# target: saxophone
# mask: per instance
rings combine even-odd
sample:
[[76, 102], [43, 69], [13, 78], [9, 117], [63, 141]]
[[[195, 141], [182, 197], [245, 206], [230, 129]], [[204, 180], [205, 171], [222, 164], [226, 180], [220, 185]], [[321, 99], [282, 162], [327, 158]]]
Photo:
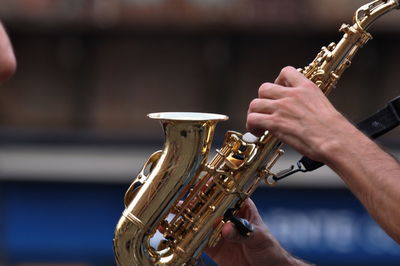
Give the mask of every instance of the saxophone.
[[[165, 138], [164, 148], [150, 156], [143, 168], [127, 190], [124, 200], [125, 209], [116, 227], [113, 245], [117, 264], [122, 266], [135, 265], [194, 265], [205, 247], [217, 245], [222, 227], [227, 221], [232, 219], [244, 200], [250, 196], [261, 180], [267, 181], [272, 176], [277, 176], [270, 170], [283, 153], [280, 140], [273, 136], [268, 131], [258, 138], [249, 133], [243, 134], [232, 131], [227, 132], [221, 149], [217, 150], [215, 157], [207, 164], [207, 159], [216, 125], [220, 121], [228, 119], [225, 115], [198, 113], [152, 113], [149, 117], [160, 121], [164, 130]], [[389, 11], [399, 7], [399, 0], [376, 0], [360, 7], [353, 16], [353, 25], [342, 25], [340, 29], [344, 36], [337, 44], [332, 43], [322, 49], [311, 63], [299, 71], [316, 84], [326, 95], [333, 88], [345, 70], [349, 66], [355, 53], [372, 37], [366, 30], [375, 20]], [[225, 215], [230, 212], [230, 216]]]

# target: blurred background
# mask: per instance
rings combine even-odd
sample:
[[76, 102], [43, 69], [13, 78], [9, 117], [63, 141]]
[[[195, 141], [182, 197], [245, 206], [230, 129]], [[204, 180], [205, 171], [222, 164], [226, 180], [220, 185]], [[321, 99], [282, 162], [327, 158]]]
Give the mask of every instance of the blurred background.
[[[163, 134], [158, 122], [147, 118], [146, 113], [164, 111], [193, 111], [223, 113], [231, 119], [218, 125], [215, 137], [215, 149], [221, 144], [223, 135], [229, 129], [244, 132], [248, 104], [257, 94], [258, 87], [265, 81], [273, 81], [283, 66], [302, 67], [310, 63], [322, 47], [341, 38], [338, 28], [343, 23], [350, 23], [355, 10], [367, 1], [329, 0], [149, 0], [0, 0], [0, 18], [7, 29], [14, 47], [18, 63], [17, 74], [1, 87], [0, 98], [0, 265], [115, 265], [112, 250], [113, 231], [123, 209], [123, 196], [131, 181], [151, 153], [163, 147]], [[322, 265], [400, 265], [400, 247], [380, 229], [334, 173], [325, 167], [310, 174], [298, 174], [287, 179], [274, 188], [261, 186], [254, 195], [254, 199], [270, 229], [290, 252], [309, 261]], [[400, 94], [398, 72], [400, 32], [398, 11], [394, 11], [378, 21], [370, 30], [374, 37], [358, 54], [330, 97], [334, 105], [355, 123], [381, 108], [390, 100]], [[400, 132], [398, 128], [381, 138], [378, 142], [395, 156], [400, 157]], [[275, 169], [287, 168], [301, 157], [289, 149]]]

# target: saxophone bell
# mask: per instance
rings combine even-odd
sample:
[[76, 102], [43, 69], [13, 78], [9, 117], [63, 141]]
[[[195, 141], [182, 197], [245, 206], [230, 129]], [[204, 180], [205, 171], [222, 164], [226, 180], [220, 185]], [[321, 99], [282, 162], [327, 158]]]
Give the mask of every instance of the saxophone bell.
[[[171, 265], [182, 264], [189, 259], [183, 248], [176, 244], [179, 238], [174, 230], [179, 232], [180, 228], [170, 228], [168, 218], [179, 213], [179, 202], [197, 182], [196, 178], [202, 170], [202, 166], [206, 163], [208, 154], [212, 143], [213, 134], [218, 121], [228, 120], [227, 116], [215, 114], [195, 113], [170, 113], [157, 113], [149, 114], [150, 118], [160, 120], [165, 134], [165, 142], [163, 150], [152, 154], [138, 175], [132, 183], [125, 196], [125, 210], [116, 228], [114, 240], [114, 251], [118, 265]], [[158, 244], [154, 244], [156, 238], [161, 239]]]

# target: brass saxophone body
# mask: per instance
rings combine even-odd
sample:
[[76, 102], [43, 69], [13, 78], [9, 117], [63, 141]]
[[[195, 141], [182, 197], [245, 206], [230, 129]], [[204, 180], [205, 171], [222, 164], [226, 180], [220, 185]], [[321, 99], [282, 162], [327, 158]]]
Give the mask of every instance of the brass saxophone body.
[[[161, 121], [165, 136], [164, 148], [150, 156], [139, 175], [135, 178], [125, 195], [125, 209], [115, 229], [114, 244], [114, 253], [119, 266], [138, 265], [194, 265], [206, 246], [214, 246], [220, 238], [221, 229], [225, 222], [224, 215], [229, 208], [234, 214], [240, 207], [243, 201], [253, 193], [260, 181], [265, 180], [274, 175], [270, 169], [283, 153], [281, 149], [281, 142], [267, 131], [259, 138], [247, 133], [243, 135], [232, 131], [227, 131], [222, 147], [208, 164], [207, 158], [212, 142], [213, 134], [218, 121], [227, 120], [226, 116], [213, 114], [193, 113], [153, 113], [148, 116]], [[344, 33], [342, 38], [337, 44], [331, 43], [328, 47], [323, 47], [314, 60], [307, 67], [298, 70], [319, 86], [325, 94], [329, 93], [350, 63], [355, 54], [372, 36], [365, 31], [377, 18], [389, 11], [399, 7], [398, 0], [377, 0], [360, 7], [356, 12], [353, 19], [353, 25], [344, 25], [339, 29]]]

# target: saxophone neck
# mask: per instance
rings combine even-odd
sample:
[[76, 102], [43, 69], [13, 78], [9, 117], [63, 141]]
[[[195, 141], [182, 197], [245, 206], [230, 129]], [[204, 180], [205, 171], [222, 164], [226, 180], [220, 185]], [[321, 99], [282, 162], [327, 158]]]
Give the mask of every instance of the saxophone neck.
[[399, 9], [400, 7], [399, 0], [376, 0], [366, 4], [360, 7], [355, 13], [353, 20], [354, 24], [361, 30], [367, 30], [370, 25], [381, 16], [394, 9]]
[[381, 16], [394, 9], [399, 8], [399, 0], [376, 0], [360, 7], [355, 13], [353, 20], [354, 24], [352, 25], [343, 24], [340, 29], [344, 34], [341, 40], [337, 43], [330, 43], [327, 47], [323, 47], [314, 60], [307, 66], [299, 71], [316, 84], [327, 95], [333, 89], [343, 73], [351, 64], [351, 60], [360, 48], [372, 37], [366, 30]]

